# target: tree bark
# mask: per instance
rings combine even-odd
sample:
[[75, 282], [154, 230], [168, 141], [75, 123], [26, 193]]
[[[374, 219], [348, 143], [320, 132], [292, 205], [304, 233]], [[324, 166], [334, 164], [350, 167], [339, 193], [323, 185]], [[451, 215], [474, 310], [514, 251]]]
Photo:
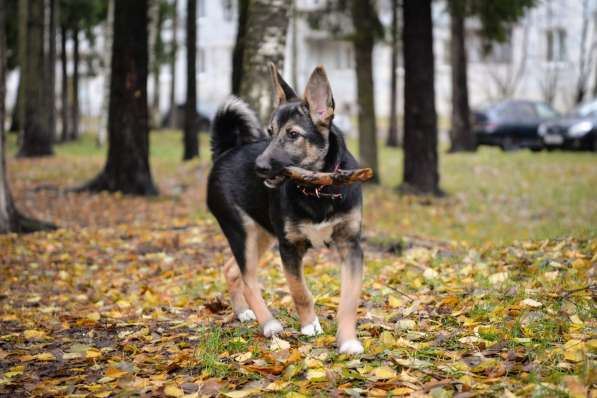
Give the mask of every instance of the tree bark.
[[392, 15], [391, 38], [391, 68], [390, 105], [389, 128], [386, 143], [387, 147], [399, 147], [398, 129], [397, 108], [397, 79], [398, 57], [398, 0], [392, 0]]
[[170, 98], [170, 102], [169, 127], [173, 129], [177, 128], [177, 116], [176, 93], [176, 66], [177, 50], [178, 46], [177, 42], [178, 22], [178, 1], [174, 0], [174, 7], [172, 19], [172, 40], [171, 44], [172, 48], [171, 61], [171, 77]]
[[[19, 213], [14, 204], [13, 198], [10, 189], [7, 170], [4, 119], [5, 121], [5, 105], [4, 101], [0, 101], [0, 201], [0, 234], [12, 232], [32, 232], [37, 230], [52, 229], [55, 227], [48, 223], [36, 221], [28, 218]], [[7, 56], [6, 35], [6, 1], [0, 1], [0, 98], [5, 98], [6, 92], [6, 60]]]
[[44, 38], [44, 1], [28, 0], [27, 62], [24, 76], [25, 92], [25, 105], [24, 132], [18, 156], [25, 157], [32, 157], [53, 155], [53, 138], [47, 124], [48, 116], [47, 101], [45, 97], [44, 79], [45, 75]]
[[357, 83], [358, 120], [359, 132], [359, 152], [361, 164], [372, 169], [374, 173], [373, 182], [379, 182], [378, 171], [377, 136], [376, 117], [374, 99], [374, 88], [372, 62], [372, 54], [375, 41], [374, 32], [372, 28], [377, 17], [375, 7], [371, 0], [351, 1], [351, 12], [355, 32], [353, 42], [355, 50], [355, 56]]
[[80, 118], [79, 105], [79, 66], [80, 62], [79, 41], [79, 28], [78, 25], [72, 32], [73, 38], [73, 65], [72, 86], [72, 90], [71, 131], [69, 135], [69, 140], [74, 140], [78, 139], [80, 134], [79, 127]]
[[153, 97], [151, 105], [150, 128], [158, 128], [160, 123], [159, 102], [159, 74], [159, 63], [157, 51], [157, 44], [161, 26], [160, 21], [160, 0], [150, 0], [149, 4], [149, 61], [150, 73], [153, 79]]
[[[11, 113], [11, 123], [8, 131], [10, 132], [17, 133], [21, 130], [21, 126], [20, 115], [21, 104], [23, 100], [23, 82], [22, 84], [23, 79], [19, 76], [17, 91], [17, 95], [15, 103]], [[22, 73], [19, 74], [22, 75]]]
[[190, 160], [195, 157], [199, 157], [198, 124], [197, 109], [196, 76], [196, 53], [197, 23], [196, 19], [197, 11], [197, 0], [187, 0], [186, 42], [187, 58], [187, 88], [185, 108], [184, 129], [184, 147], [183, 160]]
[[57, 30], [56, 26], [59, 1], [57, 0], [49, 0], [49, 15], [48, 38], [48, 53], [46, 69], [47, 71], [47, 78], [45, 79], [47, 83], [46, 93], [48, 112], [48, 126], [52, 139], [56, 139], [56, 66], [56, 34]]
[[231, 90], [234, 95], [240, 95], [240, 88], [242, 79], [243, 63], [247, 25], [249, 0], [238, 0], [238, 19], [236, 41], [233, 51], [232, 64], [232, 79]]
[[251, 0], [248, 7], [247, 31], [245, 35], [240, 87], [240, 95], [256, 112], [262, 120], [266, 120], [270, 115], [273, 109], [273, 93], [268, 65], [271, 61], [277, 66], [279, 70], [283, 70], [286, 40], [289, 22], [290, 2], [283, 0]]
[[62, 124], [61, 141], [64, 142], [68, 140], [69, 136], [69, 106], [68, 83], [68, 59], [66, 42], [67, 44], [67, 30], [65, 26], [61, 24], [61, 114]]
[[107, 20], [105, 24], [105, 39], [102, 57], [104, 62], [104, 79], [103, 86], [101, 110], [97, 142], [97, 146], [103, 146], [105, 143], [107, 138], [108, 122], [108, 112], [110, 93], [111, 65], [112, 46], [113, 40], [114, 10], [114, 4], [115, 0], [108, 0]]
[[126, 194], [143, 195], [157, 195], [157, 190], [152, 179], [149, 162], [149, 138], [147, 92], [148, 62], [147, 0], [119, 0], [115, 2], [114, 23], [114, 35], [112, 55], [108, 133], [108, 158], [103, 171], [94, 179], [79, 189], [94, 191], [119, 191]]
[[18, 0], [18, 16], [19, 20], [18, 37], [18, 47], [19, 81], [19, 93], [16, 105], [16, 130], [18, 133], [18, 138], [19, 146], [22, 142], [23, 136], [25, 108], [25, 80], [24, 76], [26, 72], [27, 64], [27, 55], [28, 11], [28, 0]]
[[404, 139], [404, 168], [403, 183], [400, 189], [405, 192], [421, 194], [440, 194], [437, 147], [437, 117], [435, 107], [434, 66], [431, 6], [431, 0], [403, 0], [403, 55], [405, 72]]
[[450, 132], [450, 139], [451, 143], [450, 152], [476, 151], [475, 137], [471, 128], [468, 88], [468, 74], [467, 59], [465, 43], [465, 10], [462, 2], [458, 0], [451, 0], [449, 6], [450, 11], [451, 53], [452, 107], [452, 124]]

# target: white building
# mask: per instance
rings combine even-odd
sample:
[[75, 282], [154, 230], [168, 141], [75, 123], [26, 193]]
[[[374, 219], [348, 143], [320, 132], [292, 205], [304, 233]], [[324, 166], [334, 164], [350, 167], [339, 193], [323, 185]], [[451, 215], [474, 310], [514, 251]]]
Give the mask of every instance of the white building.
[[[587, 98], [591, 96], [597, 69], [597, 29], [596, 0], [543, 0], [513, 28], [510, 42], [495, 46], [491, 54], [484, 56], [481, 47], [478, 21], [467, 20], [467, 47], [469, 54], [469, 88], [472, 107], [507, 97], [544, 100], [552, 98], [554, 106], [561, 111], [568, 111], [573, 105], [579, 76], [586, 75]], [[237, 15], [236, 0], [198, 0], [198, 42], [197, 61], [198, 103], [201, 110], [211, 115], [231, 91], [232, 53], [235, 41]], [[349, 42], [335, 40], [328, 32], [312, 30], [305, 18], [297, 18], [295, 33], [291, 23], [289, 30], [284, 75], [291, 84], [292, 40], [296, 33], [298, 93], [302, 92], [306, 80], [315, 65], [323, 64], [328, 72], [339, 112], [354, 114], [356, 110], [356, 83], [353, 48]], [[436, 66], [436, 105], [440, 118], [449, 117], [451, 89], [449, 55], [449, 18], [444, 1], [435, 1], [434, 6], [434, 43]], [[380, 119], [386, 118], [389, 112], [390, 50], [388, 42], [379, 42], [374, 49], [374, 79], [376, 91], [376, 111]], [[99, 74], [81, 80], [81, 112], [96, 117], [100, 111], [103, 76]], [[179, 19], [176, 99], [180, 103], [184, 102], [186, 92], [185, 81], [186, 67], [184, 41], [185, 2], [179, 1]], [[161, 93], [160, 109], [165, 112], [169, 105], [171, 74], [169, 66], [163, 66], [160, 77]], [[297, 9], [303, 13], [320, 8], [326, 0], [297, 0]], [[382, 22], [389, 27], [391, 17], [390, 0], [378, 0], [379, 11]], [[17, 77], [13, 72], [9, 79], [7, 100], [9, 108], [14, 101]], [[399, 83], [399, 113], [402, 105], [403, 69], [398, 69]], [[171, 36], [171, 26], [167, 24], [164, 28], [163, 39], [167, 42]], [[153, 91], [153, 79], [149, 78], [150, 99]], [[98, 48], [102, 46], [100, 33]]]

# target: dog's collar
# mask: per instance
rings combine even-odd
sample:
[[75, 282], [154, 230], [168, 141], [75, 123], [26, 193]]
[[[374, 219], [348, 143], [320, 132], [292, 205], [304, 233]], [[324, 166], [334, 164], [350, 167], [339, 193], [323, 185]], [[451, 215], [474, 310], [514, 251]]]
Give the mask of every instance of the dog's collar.
[[[303, 195], [312, 197], [323, 198], [328, 198], [333, 200], [342, 199], [343, 195], [340, 193], [333, 193], [321, 192], [327, 185], [319, 185], [311, 187], [307, 187], [299, 185], [297, 185], [297, 188]], [[337, 172], [340, 166], [340, 162], [337, 162], [334, 168], [333, 172]]]

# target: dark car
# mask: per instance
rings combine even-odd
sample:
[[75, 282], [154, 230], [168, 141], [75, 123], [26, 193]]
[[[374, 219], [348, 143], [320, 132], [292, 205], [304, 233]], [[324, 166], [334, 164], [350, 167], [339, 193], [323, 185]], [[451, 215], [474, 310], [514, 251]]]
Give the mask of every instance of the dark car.
[[[199, 131], [209, 131], [211, 127], [211, 118], [205, 114], [208, 112], [199, 110], [197, 113], [197, 118]], [[176, 124], [175, 128], [180, 129], [184, 129], [185, 109], [185, 104], [177, 104], [175, 113], [176, 117]], [[161, 124], [161, 128], [166, 128], [170, 127], [170, 118], [171, 110], [168, 110], [162, 119]]]
[[577, 150], [588, 150], [597, 151], [597, 99], [590, 102], [580, 105], [569, 115], [554, 121], [541, 124], [539, 128], [539, 133], [542, 138], [544, 146], [549, 149], [558, 148]]
[[540, 124], [559, 117], [559, 113], [546, 103], [526, 100], [506, 100], [473, 112], [473, 125], [478, 145], [498, 146], [505, 151], [520, 148], [529, 148], [533, 150], [542, 150], [543, 142], [538, 133], [538, 128]]

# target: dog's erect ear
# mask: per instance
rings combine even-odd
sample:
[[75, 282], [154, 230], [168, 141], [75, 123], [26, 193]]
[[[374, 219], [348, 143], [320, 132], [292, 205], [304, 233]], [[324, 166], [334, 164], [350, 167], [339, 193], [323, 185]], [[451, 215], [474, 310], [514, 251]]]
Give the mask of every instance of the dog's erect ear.
[[274, 88], [275, 104], [276, 107], [293, 99], [297, 98], [297, 96], [293, 89], [286, 83], [278, 71], [274, 63], [270, 63], [270, 68], [273, 85]]
[[320, 65], [315, 68], [310, 77], [306, 87], [304, 97], [309, 109], [313, 122], [318, 126], [329, 127], [333, 118], [335, 105], [330, 84], [323, 66]]

